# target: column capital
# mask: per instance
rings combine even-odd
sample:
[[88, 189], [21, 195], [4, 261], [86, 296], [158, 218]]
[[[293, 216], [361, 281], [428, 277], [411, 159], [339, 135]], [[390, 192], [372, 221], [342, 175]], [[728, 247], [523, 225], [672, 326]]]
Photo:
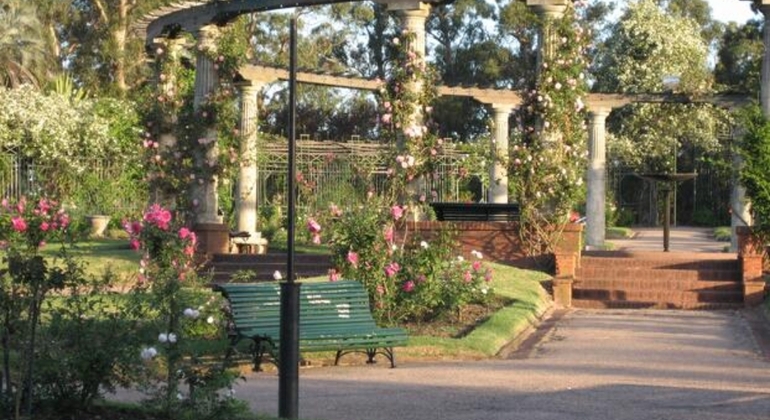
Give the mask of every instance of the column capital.
[[398, 11], [406, 14], [422, 16], [427, 18], [431, 9], [431, 5], [423, 2], [412, 0], [396, 0], [394, 1], [379, 1], [387, 6], [387, 10], [392, 11]]
[[261, 90], [264, 86], [266, 82], [259, 80], [242, 80], [234, 83], [235, 88], [236, 87], [242, 92], [250, 94], [253, 93], [255, 94]]
[[526, 0], [527, 6], [529, 6], [534, 12], [543, 17], [556, 19], [562, 16], [571, 2], [571, 0]]
[[593, 119], [598, 118], [605, 118], [611, 113], [612, 109], [611, 107], [595, 107], [588, 110], [589, 117]]
[[517, 106], [512, 104], [500, 103], [491, 103], [490, 106], [495, 113], [511, 113]]
[[214, 42], [220, 34], [220, 28], [216, 25], [206, 25], [201, 27], [196, 31], [192, 34], [195, 38], [197, 42], [198, 49], [210, 47], [216, 47]]

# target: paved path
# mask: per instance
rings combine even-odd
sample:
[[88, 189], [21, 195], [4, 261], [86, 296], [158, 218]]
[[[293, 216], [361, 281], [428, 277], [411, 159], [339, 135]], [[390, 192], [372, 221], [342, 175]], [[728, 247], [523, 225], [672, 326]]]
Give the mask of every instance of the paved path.
[[[359, 420], [496, 419], [561, 420], [580, 419], [603, 420], [649, 419], [704, 420], [722, 419], [749, 420], [770, 418], [770, 365], [762, 356], [741, 312], [652, 311], [597, 311], [577, 310], [566, 314], [525, 359], [443, 362], [405, 362], [395, 369], [379, 366], [344, 366], [301, 369], [300, 378], [300, 419]], [[238, 397], [248, 399], [254, 411], [273, 415], [277, 413], [277, 376], [274, 372], [248, 375], [248, 380], [236, 390]]]
[[[673, 227], [670, 232], [669, 248], [671, 252], [712, 252], [716, 253], [725, 251], [725, 247], [729, 247], [730, 243], [717, 241], [713, 239], [713, 228], [685, 227]], [[608, 239], [607, 242], [612, 243], [616, 250], [649, 251], [663, 251], [663, 227], [652, 228], [640, 227], [633, 227], [632, 229], [636, 234], [632, 239]]]

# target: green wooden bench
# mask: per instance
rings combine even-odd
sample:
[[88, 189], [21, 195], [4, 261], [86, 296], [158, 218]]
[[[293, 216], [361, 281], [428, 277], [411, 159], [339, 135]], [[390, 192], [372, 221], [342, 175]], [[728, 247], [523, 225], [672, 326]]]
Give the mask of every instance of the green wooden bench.
[[[393, 348], [406, 345], [407, 333], [403, 328], [383, 328], [377, 326], [371, 314], [369, 296], [361, 283], [351, 280], [333, 282], [315, 283], [303, 283], [300, 288], [299, 346], [301, 352], [326, 351], [336, 351], [335, 366], [345, 354], [356, 352], [365, 353], [368, 358], [367, 363], [375, 363], [375, 355], [380, 354], [388, 358], [392, 367], [396, 366]], [[229, 302], [232, 325], [230, 355], [241, 340], [246, 339], [253, 341], [250, 348], [255, 370], [259, 370], [264, 356], [270, 356], [272, 362], [277, 363], [280, 343], [280, 283], [270, 283], [226, 284], [215, 285], [214, 289], [222, 293]]]

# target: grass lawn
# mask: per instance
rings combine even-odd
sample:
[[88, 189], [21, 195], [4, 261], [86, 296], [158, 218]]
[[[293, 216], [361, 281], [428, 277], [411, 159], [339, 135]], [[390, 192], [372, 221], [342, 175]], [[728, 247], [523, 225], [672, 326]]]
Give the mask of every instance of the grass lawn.
[[[115, 280], [118, 285], [123, 285], [130, 282], [135, 278], [139, 265], [141, 253], [130, 249], [127, 239], [108, 239], [91, 239], [79, 242], [70, 251], [72, 255], [85, 263], [85, 270], [88, 275], [99, 277], [109, 272], [116, 276]], [[56, 256], [59, 250], [56, 244], [50, 244], [42, 251], [43, 255], [52, 258]]]
[[493, 313], [484, 321], [478, 325], [468, 334], [460, 338], [443, 338], [427, 336], [411, 336], [407, 348], [399, 350], [400, 359], [409, 358], [484, 358], [494, 356], [516, 336], [535, 323], [551, 304], [551, 298], [540, 283], [551, 278], [547, 274], [535, 271], [518, 269], [513, 267], [491, 263], [494, 273], [492, 284], [495, 294], [512, 302]]

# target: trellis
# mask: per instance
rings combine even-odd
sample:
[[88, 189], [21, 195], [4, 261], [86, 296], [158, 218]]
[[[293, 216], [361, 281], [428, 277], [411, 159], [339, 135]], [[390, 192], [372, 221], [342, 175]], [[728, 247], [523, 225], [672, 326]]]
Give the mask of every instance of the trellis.
[[[376, 194], [383, 192], [386, 184], [388, 167], [392, 164], [387, 161], [389, 146], [385, 144], [350, 140], [346, 142], [299, 140], [297, 144], [297, 162], [299, 193], [298, 206], [304, 208], [325, 208], [332, 203], [340, 205], [360, 202], [362, 192], [371, 191]], [[258, 176], [257, 195], [260, 205], [284, 205], [287, 192], [288, 145], [284, 142], [265, 142], [258, 147]], [[463, 180], [457, 175], [461, 162], [468, 156], [450, 146], [441, 153], [435, 176], [419, 183], [417, 192], [430, 201], [459, 201], [465, 190]]]

